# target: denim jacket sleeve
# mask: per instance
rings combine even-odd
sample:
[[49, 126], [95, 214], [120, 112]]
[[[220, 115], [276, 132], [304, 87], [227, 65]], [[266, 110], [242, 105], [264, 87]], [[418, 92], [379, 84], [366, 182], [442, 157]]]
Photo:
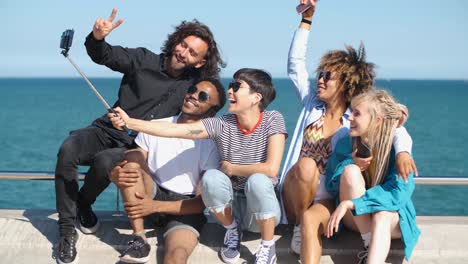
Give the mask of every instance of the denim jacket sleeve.
[[295, 86], [296, 90], [296, 94], [300, 102], [305, 106], [308, 100], [307, 99], [310, 93], [310, 88], [309, 75], [307, 71], [306, 62], [306, 57], [307, 47], [308, 41], [309, 31], [304, 29], [297, 29], [292, 40], [288, 56], [287, 72], [289, 77], [293, 82]]
[[398, 176], [394, 163], [393, 152], [390, 156], [391, 160], [389, 166], [389, 171], [382, 183], [367, 190], [363, 196], [352, 200], [356, 209], [353, 212], [354, 215], [359, 215], [377, 212], [380, 211], [397, 211], [405, 206], [409, 200], [410, 200], [415, 187], [413, 176], [413, 174], [409, 175], [407, 184], [401, 177]]

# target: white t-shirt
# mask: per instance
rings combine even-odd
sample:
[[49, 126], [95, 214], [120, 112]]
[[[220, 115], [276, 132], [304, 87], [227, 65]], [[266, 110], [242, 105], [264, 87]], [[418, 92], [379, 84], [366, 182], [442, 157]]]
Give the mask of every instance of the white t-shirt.
[[[143, 133], [139, 133], [135, 140], [136, 144], [143, 149], [148, 152], [147, 162], [154, 181], [162, 188], [178, 193], [186, 195], [191, 195], [195, 194], [197, 185], [204, 171], [218, 168], [220, 158], [215, 143], [209, 139], [200, 139], [194, 140], [188, 139], [159, 137], [150, 135]], [[177, 123], [178, 116], [161, 119], [152, 121], [163, 121]]]

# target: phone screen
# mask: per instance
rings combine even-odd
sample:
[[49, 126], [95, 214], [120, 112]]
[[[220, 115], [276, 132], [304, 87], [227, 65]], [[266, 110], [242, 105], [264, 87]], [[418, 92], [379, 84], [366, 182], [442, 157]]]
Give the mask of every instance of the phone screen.
[[297, 13], [300, 14], [301, 14], [306, 11], [311, 7], [311, 4], [309, 3], [307, 4], [299, 4], [296, 8]]

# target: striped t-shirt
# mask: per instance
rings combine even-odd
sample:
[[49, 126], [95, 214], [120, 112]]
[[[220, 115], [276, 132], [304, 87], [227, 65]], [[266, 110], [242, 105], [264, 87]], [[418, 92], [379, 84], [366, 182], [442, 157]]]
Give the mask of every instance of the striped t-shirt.
[[[287, 133], [283, 116], [277, 111], [265, 111], [261, 121], [257, 128], [252, 132], [247, 134], [242, 132], [238, 125], [235, 114], [227, 114], [217, 118], [211, 118], [203, 119], [202, 122], [208, 134], [210, 139], [214, 140], [217, 146], [221, 159], [237, 165], [247, 165], [265, 162], [267, 158], [268, 138], [273, 135], [278, 134], [284, 134], [287, 138]], [[234, 190], [242, 190], [248, 177], [231, 176], [231, 180]], [[274, 182], [276, 185], [277, 179], [275, 176]]]

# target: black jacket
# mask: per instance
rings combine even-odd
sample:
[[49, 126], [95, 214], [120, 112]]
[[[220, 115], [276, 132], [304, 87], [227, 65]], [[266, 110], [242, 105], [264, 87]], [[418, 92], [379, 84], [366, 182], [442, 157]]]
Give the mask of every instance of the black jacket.
[[[103, 40], [98, 42], [90, 33], [86, 39], [85, 44], [88, 54], [95, 63], [104, 65], [113, 70], [124, 74], [123, 75], [118, 95], [118, 98], [113, 107], [119, 106], [127, 112], [129, 116], [133, 118], [149, 120], [162, 118], [172, 116], [179, 114], [188, 87], [193, 84], [196, 75], [187, 73], [176, 79], [169, 76], [165, 70], [164, 64], [165, 58], [164, 54], [156, 54], [144, 48], [126, 48], [119, 46], [112, 46]], [[106, 114], [92, 122], [94, 125], [102, 128], [113, 137], [121, 141], [131, 141], [135, 135], [129, 136], [125, 133], [115, 129]]]

